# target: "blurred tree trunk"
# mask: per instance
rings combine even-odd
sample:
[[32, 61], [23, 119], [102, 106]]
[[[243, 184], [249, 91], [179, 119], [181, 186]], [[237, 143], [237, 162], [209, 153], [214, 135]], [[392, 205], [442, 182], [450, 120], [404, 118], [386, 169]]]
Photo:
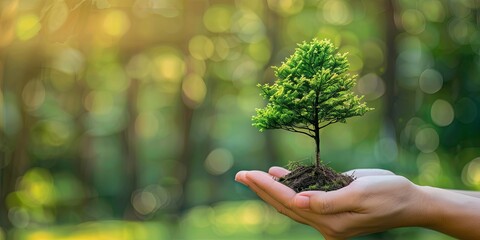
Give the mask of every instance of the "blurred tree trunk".
[[122, 134], [122, 141], [125, 148], [124, 168], [125, 178], [125, 186], [122, 198], [123, 204], [121, 205], [125, 206], [125, 211], [124, 216], [128, 219], [136, 219], [134, 210], [130, 202], [131, 196], [133, 192], [137, 189], [137, 177], [138, 173], [137, 158], [137, 150], [136, 145], [137, 139], [135, 131], [135, 123], [137, 115], [137, 102], [139, 87], [139, 83], [137, 79], [131, 79], [131, 83], [128, 89], [127, 98], [127, 103], [128, 123]]
[[[384, 117], [384, 121], [387, 131], [394, 131], [396, 127], [395, 124], [394, 119], [398, 119], [397, 118], [395, 103], [397, 99], [398, 89], [396, 81], [396, 60], [397, 54], [395, 41], [396, 37], [399, 33], [395, 23], [395, 14], [396, 16], [395, 7], [395, 0], [385, 0], [385, 23], [384, 25], [386, 52], [385, 56], [386, 60], [386, 70], [383, 76], [385, 82], [386, 88], [385, 94]], [[388, 135], [393, 134], [393, 132], [389, 132]]]
[[[180, 213], [187, 209], [187, 202], [188, 196], [187, 185], [191, 176], [194, 158], [192, 148], [193, 144], [192, 137], [193, 114], [194, 110], [185, 103], [182, 99], [182, 90], [180, 84], [178, 97], [179, 105], [179, 110], [177, 114], [179, 131], [181, 141], [178, 154], [176, 160], [179, 164], [176, 164], [175, 175], [178, 176], [182, 190], [182, 194], [179, 199], [177, 199], [175, 209], [177, 213]], [[183, 49], [184, 56], [189, 56], [188, 44], [190, 40], [195, 34], [195, 29], [203, 29], [198, 27], [202, 24], [201, 19], [205, 9], [208, 7], [208, 2], [204, 0], [183, 0], [183, 9], [184, 7], [183, 18], [184, 34], [181, 48]], [[191, 69], [187, 65], [187, 69], [186, 76]]]
[[[90, 91], [85, 79], [85, 72], [80, 72], [75, 75], [75, 91], [71, 94], [76, 94], [78, 99], [78, 111], [75, 116], [75, 125], [77, 128], [78, 145], [76, 147], [77, 154], [76, 160], [73, 164], [75, 168], [74, 171], [76, 175], [85, 188], [85, 193], [77, 211], [84, 211], [89, 205], [92, 200], [92, 194], [94, 187], [93, 179], [94, 165], [94, 156], [92, 143], [93, 137], [87, 133], [85, 126], [84, 118], [88, 113], [84, 106], [84, 100]], [[87, 29], [88, 22], [92, 13], [92, 3], [86, 2], [80, 5], [73, 11], [69, 13], [66, 23], [54, 34], [49, 36], [51, 42], [62, 42], [69, 38], [83, 39], [83, 42], [73, 42], [69, 43], [82, 53], [87, 56], [90, 46], [88, 43], [92, 42], [93, 37]], [[72, 7], [79, 3], [75, 1], [68, 1], [69, 6]]]
[[[4, 172], [5, 166], [7, 163], [6, 161], [8, 157], [7, 153], [6, 146], [4, 130], [2, 129], [0, 132], [0, 210], [3, 214], [0, 215], [0, 226], [6, 226], [8, 222], [6, 218], [8, 212], [4, 201], [6, 194], [5, 188], [7, 187], [6, 182], [5, 176], [6, 172]], [[0, 99], [2, 107], [0, 110], [1, 118], [0, 122], [3, 124], [5, 123], [5, 115], [4, 102], [3, 104], [4, 99], [3, 92], [4, 94], [3, 83], [3, 63], [0, 57], [0, 88], [1, 92]], [[2, 124], [2, 128], [4, 127]]]
[[475, 6], [475, 10], [476, 22], [477, 26], [480, 26], [480, 0], [476, 0], [475, 3], [476, 3]]
[[[259, 76], [259, 79], [262, 79], [262, 83], [273, 83], [274, 79], [268, 79], [264, 76], [275, 76], [273, 75], [266, 75], [267, 69], [271, 69], [272, 65], [278, 64], [277, 59], [278, 61], [279, 57], [275, 55], [280, 52], [279, 45], [280, 47], [279, 39], [282, 39], [279, 33], [278, 29], [280, 29], [280, 18], [278, 14], [271, 10], [266, 5], [265, 9], [266, 13], [266, 22], [268, 38], [271, 40], [271, 56], [268, 62], [265, 66], [264, 71], [262, 71], [263, 76]], [[275, 142], [275, 138], [272, 131], [266, 131], [262, 134], [265, 138], [267, 158], [265, 162], [268, 167], [276, 165], [280, 165], [277, 147]]]
[[[30, 137], [30, 128], [34, 122], [34, 120], [28, 112], [22, 99], [24, 87], [28, 82], [28, 80], [40, 76], [40, 80], [44, 80], [44, 72], [41, 68], [38, 59], [23, 63], [23, 69], [15, 69], [15, 77], [9, 81], [5, 80], [2, 83], [2, 89], [7, 89], [15, 95], [18, 109], [20, 116], [20, 122], [19, 131], [14, 137], [10, 137], [9, 140], [11, 143], [7, 148], [8, 150], [2, 155], [6, 158], [1, 160], [7, 164], [1, 169], [1, 180], [0, 199], [1, 211], [5, 214], [0, 214], [0, 221], [5, 228], [8, 229], [13, 227], [8, 219], [8, 209], [5, 202], [7, 195], [16, 190], [16, 184], [19, 178], [24, 175], [30, 164], [28, 153], [28, 144]], [[30, 50], [31, 54], [36, 54], [41, 59], [41, 55]], [[0, 56], [0, 59], [6, 59], [5, 63], [9, 57]], [[12, 71], [12, 69], [8, 69], [8, 65], [4, 71]], [[10, 59], [9, 61], [15, 62], [17, 60]], [[8, 74], [4, 72], [3, 77]], [[13, 65], [18, 66], [16, 63], [12, 64]], [[12, 72], [8, 75], [14, 75]], [[9, 128], [9, 126], [4, 126], [5, 128]]]
[[3, 106], [0, 110], [2, 128], [0, 132], [0, 184], [0, 212], [3, 214], [0, 214], [0, 226], [6, 227], [7, 229], [12, 226], [8, 220], [8, 209], [6, 205], [5, 200], [10, 188], [9, 177], [8, 165], [12, 158], [10, 154], [9, 146], [7, 144], [7, 136], [5, 135], [6, 121], [6, 115], [5, 102], [6, 100], [5, 91], [4, 72], [3, 50], [4, 49], [0, 48], [0, 88], [1, 92], [0, 99], [0, 106]]
[[8, 218], [8, 209], [5, 202], [7, 195], [15, 189], [14, 171], [15, 167], [13, 165], [13, 153], [15, 145], [11, 142], [14, 142], [4, 133], [8, 127], [6, 121], [7, 117], [6, 114], [7, 88], [10, 92], [17, 93], [10, 90], [10, 86], [12, 83], [6, 81], [7, 55], [6, 50], [14, 39], [15, 19], [18, 12], [18, 5], [19, 1], [15, 0], [8, 3], [0, 4], [0, 92], [0, 109], [2, 129], [0, 131], [0, 214], [0, 226], [8, 230], [12, 227], [12, 226]]
[[176, 177], [180, 182], [180, 185], [182, 189], [182, 195], [176, 201], [175, 207], [176, 213], [181, 213], [187, 209], [187, 200], [189, 196], [187, 189], [187, 185], [191, 176], [192, 171], [193, 157], [192, 145], [191, 136], [191, 129], [193, 113], [193, 110], [191, 109], [182, 102], [177, 117], [180, 118], [179, 123], [179, 131], [178, 131], [181, 135], [180, 142], [180, 151], [176, 160], [178, 162], [175, 166], [174, 173]]
[[8, 226], [9, 224], [7, 216], [8, 211], [7, 207], [5, 203], [7, 183], [6, 173], [5, 171], [7, 163], [7, 159], [10, 159], [8, 155], [7, 148], [6, 136], [4, 133], [6, 117], [5, 114], [5, 86], [3, 77], [4, 73], [3, 48], [0, 48], [0, 110], [0, 122], [1, 126], [0, 137], [0, 212], [3, 214], [0, 214], [0, 226]]
[[[93, 161], [92, 137], [88, 134], [85, 128], [84, 119], [87, 113], [83, 105], [83, 101], [78, 101], [78, 112], [75, 118], [75, 125], [77, 128], [78, 145], [76, 146], [77, 156], [74, 166], [75, 167], [74, 171], [85, 188], [86, 191], [84, 196], [79, 207], [79, 211], [83, 211], [88, 206], [91, 196], [91, 191], [93, 187]], [[83, 100], [88, 93], [88, 89], [85, 85], [85, 80], [77, 75], [76, 76], [76, 87], [75, 87], [78, 98]]]
[[8, 194], [15, 191], [16, 183], [19, 178], [23, 175], [28, 168], [29, 162], [27, 154], [27, 144], [29, 136], [28, 132], [30, 121], [24, 109], [20, 109], [21, 113], [22, 123], [20, 129], [21, 129], [13, 145], [14, 149], [10, 152], [5, 153], [6, 159], [3, 160], [7, 163], [2, 169], [2, 176], [1, 174], [2, 186], [0, 200], [2, 214], [0, 214], [1, 218], [1, 224], [8, 229], [12, 226], [8, 219], [8, 209], [5, 201]]

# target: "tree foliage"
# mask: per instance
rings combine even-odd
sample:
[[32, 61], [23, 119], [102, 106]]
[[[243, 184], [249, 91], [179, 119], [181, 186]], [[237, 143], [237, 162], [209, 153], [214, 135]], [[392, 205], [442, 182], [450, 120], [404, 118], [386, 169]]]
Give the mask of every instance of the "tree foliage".
[[280, 67], [274, 67], [275, 75], [278, 79], [272, 84], [259, 85], [262, 91], [261, 95], [268, 101], [267, 107], [256, 110], [257, 115], [252, 118], [254, 126], [262, 131], [266, 129], [282, 129], [307, 135], [315, 139], [318, 147], [319, 141], [319, 130], [331, 124], [339, 122], [346, 122], [346, 119], [355, 116], [361, 116], [371, 109], [361, 102], [362, 97], [356, 95], [351, 90], [355, 83], [356, 76], [348, 74], [349, 64], [345, 54], [337, 53], [337, 48], [328, 40], [321, 40], [313, 39], [310, 43], [304, 42], [298, 45], [295, 52], [282, 63]]

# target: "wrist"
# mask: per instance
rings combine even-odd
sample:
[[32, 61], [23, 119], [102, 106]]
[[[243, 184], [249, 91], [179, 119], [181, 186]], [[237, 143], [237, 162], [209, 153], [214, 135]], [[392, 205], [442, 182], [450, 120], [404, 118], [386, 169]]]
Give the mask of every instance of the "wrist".
[[442, 227], [440, 226], [443, 221], [441, 220], [446, 213], [443, 213], [444, 209], [442, 200], [443, 196], [438, 193], [438, 189], [433, 187], [427, 186], [416, 186], [419, 191], [420, 196], [419, 198], [420, 200], [419, 209], [417, 209], [419, 217], [418, 219], [420, 220], [417, 224], [417, 226], [423, 227], [435, 230], [437, 230]]
[[472, 239], [472, 235], [476, 238], [480, 236], [480, 231], [477, 225], [480, 220], [480, 199], [443, 189], [423, 186], [418, 186], [423, 200], [422, 222], [418, 224], [420, 226], [441, 232], [462, 239]]
[[410, 186], [402, 191], [402, 198], [398, 199], [401, 200], [397, 203], [401, 210], [395, 216], [396, 221], [394, 227], [417, 227], [432, 228], [433, 225], [435, 225], [434, 220], [435, 211], [431, 205], [432, 199], [431, 189], [429, 187], [419, 186], [409, 182]]

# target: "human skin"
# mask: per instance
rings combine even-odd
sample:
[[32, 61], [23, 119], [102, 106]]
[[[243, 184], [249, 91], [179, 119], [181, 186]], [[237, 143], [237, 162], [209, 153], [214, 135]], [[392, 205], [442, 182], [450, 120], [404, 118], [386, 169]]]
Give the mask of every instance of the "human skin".
[[432, 229], [460, 239], [480, 239], [480, 194], [476, 192], [449, 190], [425, 186], [416, 185], [404, 177], [396, 175], [389, 171], [378, 169], [359, 169], [350, 171], [345, 174], [353, 174], [357, 178], [349, 185], [341, 189], [329, 192], [317, 191], [309, 191], [297, 193], [274, 179], [284, 176], [288, 171], [279, 167], [271, 167], [268, 173], [260, 171], [241, 171], [237, 173], [235, 180], [246, 185], [265, 201], [274, 207], [279, 212], [301, 223], [307, 224], [318, 230], [327, 240], [344, 239], [399, 227], [422, 227]]

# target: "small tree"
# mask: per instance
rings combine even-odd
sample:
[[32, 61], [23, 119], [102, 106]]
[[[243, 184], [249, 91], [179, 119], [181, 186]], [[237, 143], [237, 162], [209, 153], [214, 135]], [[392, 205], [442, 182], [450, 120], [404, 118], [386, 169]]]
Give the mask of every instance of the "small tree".
[[266, 129], [282, 129], [307, 135], [315, 140], [316, 148], [315, 167], [320, 168], [320, 129], [337, 122], [345, 123], [347, 118], [362, 115], [370, 110], [365, 104], [360, 102], [363, 97], [356, 96], [351, 90], [354, 85], [356, 76], [348, 74], [349, 64], [345, 54], [336, 53], [337, 49], [329, 40], [321, 40], [314, 39], [309, 43], [304, 42], [298, 45], [294, 54], [287, 58], [280, 67], [274, 67], [275, 75], [278, 79], [273, 85], [258, 85], [262, 91], [261, 95], [269, 102], [264, 109], [256, 109], [257, 115], [252, 118], [254, 126], [262, 131]]

